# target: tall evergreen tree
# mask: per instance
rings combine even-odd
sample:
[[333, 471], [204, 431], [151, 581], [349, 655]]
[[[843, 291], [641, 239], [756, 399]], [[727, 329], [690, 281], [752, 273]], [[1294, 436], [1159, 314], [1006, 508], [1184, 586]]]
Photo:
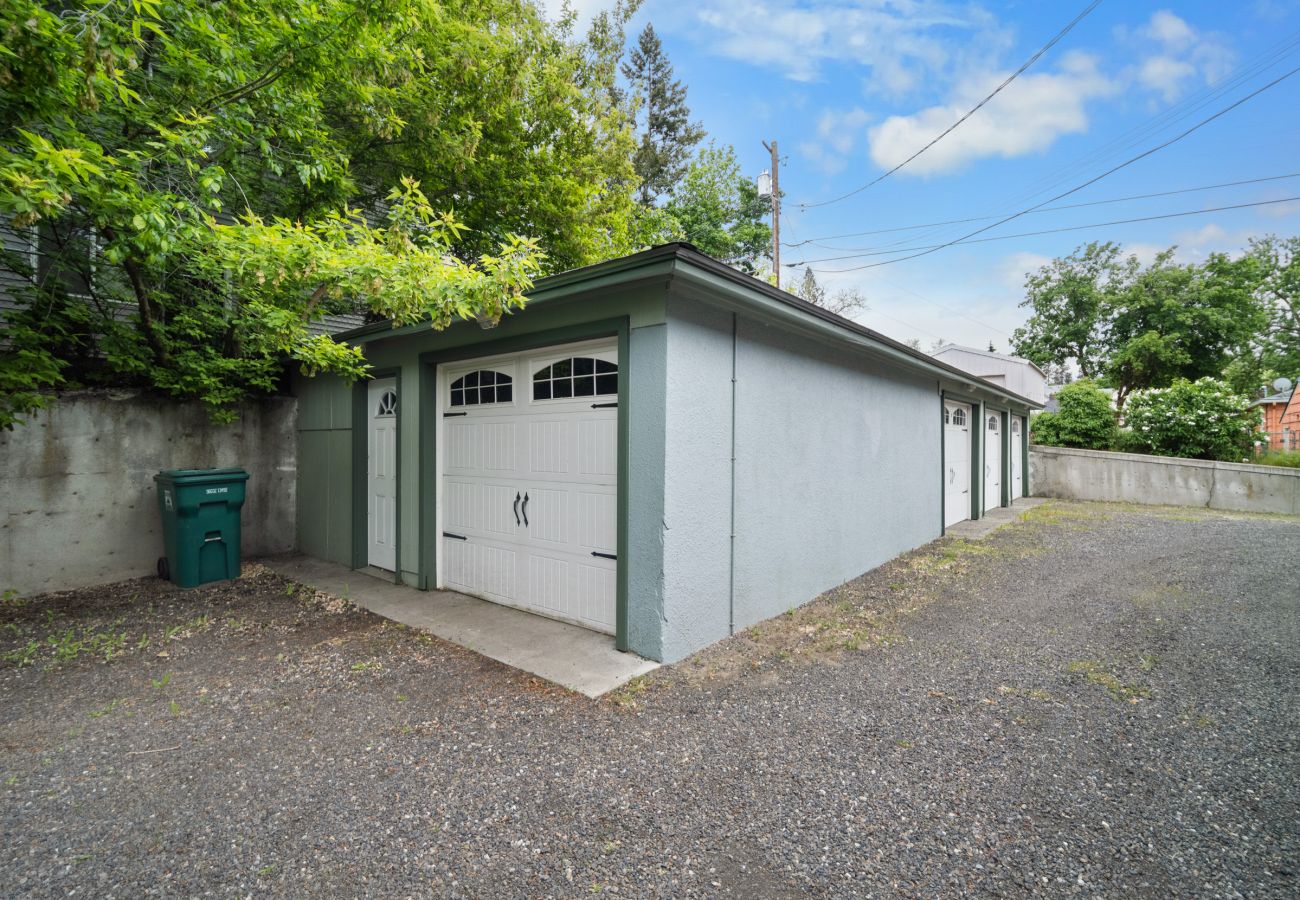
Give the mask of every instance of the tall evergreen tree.
[[646, 206], [652, 205], [669, 192], [686, 171], [693, 149], [706, 134], [700, 123], [690, 122], [690, 110], [686, 103], [686, 86], [673, 77], [673, 69], [651, 24], [647, 24], [621, 70], [633, 94], [644, 111], [644, 125], [633, 163], [641, 181], [639, 199]]

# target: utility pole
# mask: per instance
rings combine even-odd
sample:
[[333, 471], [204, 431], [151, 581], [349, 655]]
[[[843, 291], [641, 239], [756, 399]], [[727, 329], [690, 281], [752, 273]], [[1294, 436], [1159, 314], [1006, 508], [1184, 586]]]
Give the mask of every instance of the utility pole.
[[780, 268], [780, 235], [779, 231], [780, 217], [779, 166], [778, 146], [777, 141], [773, 140], [770, 145], [763, 141], [763, 145], [771, 154], [771, 182], [772, 228], [773, 233], [772, 246], [772, 252], [774, 265], [775, 285], [779, 290], [781, 277]]

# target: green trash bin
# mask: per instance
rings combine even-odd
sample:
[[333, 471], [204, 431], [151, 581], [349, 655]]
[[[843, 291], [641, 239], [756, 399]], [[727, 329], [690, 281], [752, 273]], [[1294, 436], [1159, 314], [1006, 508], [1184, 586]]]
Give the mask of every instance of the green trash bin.
[[248, 473], [238, 468], [167, 470], [155, 475], [163, 524], [165, 556], [158, 560], [158, 575], [184, 588], [239, 577], [241, 565], [241, 512]]

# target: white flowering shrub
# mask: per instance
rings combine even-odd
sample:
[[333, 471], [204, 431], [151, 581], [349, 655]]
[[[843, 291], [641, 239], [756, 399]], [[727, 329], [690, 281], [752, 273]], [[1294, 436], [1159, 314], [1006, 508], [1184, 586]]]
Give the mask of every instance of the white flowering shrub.
[[1207, 377], [1196, 381], [1178, 380], [1171, 387], [1134, 392], [1127, 405], [1124, 416], [1132, 434], [1126, 438], [1127, 449], [1159, 455], [1212, 460], [1240, 460], [1248, 455], [1261, 423], [1257, 410], [1248, 409], [1249, 399], [1235, 392], [1223, 382]]

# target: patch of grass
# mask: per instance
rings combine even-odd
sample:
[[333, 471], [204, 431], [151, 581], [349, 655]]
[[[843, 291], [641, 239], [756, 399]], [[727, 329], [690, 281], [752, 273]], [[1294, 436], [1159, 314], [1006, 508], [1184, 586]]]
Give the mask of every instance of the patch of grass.
[[1020, 523], [1052, 526], [1085, 523], [1102, 522], [1112, 518], [1105, 511], [1094, 506], [1056, 502], [1049, 502], [1029, 509], [1019, 515]]
[[182, 706], [174, 699], [169, 702], [168, 707], [170, 713], [175, 716], [179, 716], [183, 714]]
[[1055, 698], [1048, 692], [1039, 688], [1027, 689], [1003, 684], [998, 687], [998, 693], [1007, 696], [1023, 697], [1029, 699], [1040, 702], [1054, 702]]
[[352, 664], [349, 669], [353, 672], [359, 672], [376, 671], [382, 668], [381, 662], [373, 661], [365, 661]]
[[257, 870], [257, 877], [262, 878], [268, 877], [275, 873], [277, 867], [274, 864], [264, 866]]
[[1159, 657], [1153, 653], [1148, 653], [1140, 656], [1139, 661], [1139, 666], [1142, 672], [1150, 672], [1155, 669], [1159, 661]]
[[42, 647], [39, 641], [32, 639], [23, 646], [0, 655], [0, 661], [22, 668], [33, 663]]
[[14, 589], [5, 589], [0, 594], [0, 610], [15, 610], [26, 606], [27, 601], [19, 595], [18, 591]]
[[1094, 660], [1079, 660], [1068, 664], [1067, 671], [1082, 678], [1089, 683], [1103, 687], [1114, 700], [1123, 702], [1136, 703], [1150, 694], [1148, 689], [1123, 682], [1114, 674], [1108, 671], [1102, 663]]
[[103, 707], [88, 713], [91, 718], [103, 718], [113, 713], [127, 701], [119, 698], [111, 701]]
[[172, 679], [172, 673], [168, 672], [160, 679], [151, 679], [151, 684], [154, 689], [160, 691], [166, 688], [170, 683]]
[[651, 683], [648, 675], [636, 676], [620, 687], [606, 694], [610, 701], [621, 708], [630, 709], [638, 708], [640, 704], [639, 699], [649, 688]]

